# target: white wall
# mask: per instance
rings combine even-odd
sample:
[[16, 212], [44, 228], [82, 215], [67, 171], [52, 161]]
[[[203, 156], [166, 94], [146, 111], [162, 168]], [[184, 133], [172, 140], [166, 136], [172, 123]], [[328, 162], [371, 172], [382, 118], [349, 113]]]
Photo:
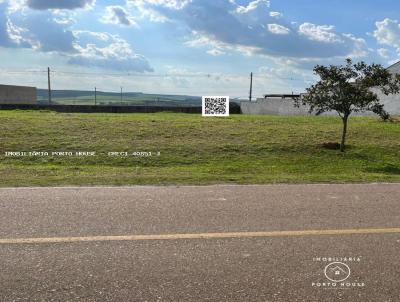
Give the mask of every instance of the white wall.
[[17, 86], [5, 85], [0, 85], [0, 104], [37, 104], [37, 89], [34, 87]]
[[293, 99], [271, 98], [266, 99], [258, 99], [254, 102], [245, 101], [241, 102], [241, 110], [243, 114], [260, 115], [309, 115], [307, 107], [295, 108]]
[[[384, 109], [390, 113], [388, 114], [395, 115], [400, 115], [400, 94], [394, 95], [389, 95], [387, 96], [382, 93], [379, 89], [372, 89], [373, 92], [377, 93], [378, 96], [382, 102], [385, 106]], [[400, 62], [397, 63], [389, 67], [387, 70], [393, 74], [400, 74]]]
[[[291, 99], [270, 98], [266, 99], [258, 99], [254, 102], [244, 101], [241, 102], [241, 110], [243, 114], [256, 115], [270, 115], [303, 116], [310, 115], [308, 112], [308, 106], [302, 106], [298, 108], [294, 106], [294, 101]], [[382, 98], [385, 105], [385, 109], [392, 115], [400, 115], [400, 95], [392, 95], [387, 97], [383, 95]], [[367, 112], [353, 113], [352, 116], [372, 116], [376, 114], [368, 111]], [[337, 112], [329, 112], [322, 114], [329, 116], [337, 116]]]

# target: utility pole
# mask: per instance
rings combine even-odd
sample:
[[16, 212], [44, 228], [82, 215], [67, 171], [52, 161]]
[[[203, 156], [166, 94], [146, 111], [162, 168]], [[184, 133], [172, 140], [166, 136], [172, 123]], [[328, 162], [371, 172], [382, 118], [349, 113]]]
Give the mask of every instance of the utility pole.
[[95, 87], [95, 107], [97, 104], [97, 87]]
[[51, 88], [51, 84], [50, 71], [50, 67], [48, 67], [48, 101], [49, 105], [50, 105], [52, 101]]
[[252, 94], [253, 78], [253, 74], [251, 71], [250, 78], [250, 87], [249, 100], [251, 103], [252, 99]]
[[122, 106], [123, 96], [123, 87], [121, 87], [120, 97], [121, 103]]

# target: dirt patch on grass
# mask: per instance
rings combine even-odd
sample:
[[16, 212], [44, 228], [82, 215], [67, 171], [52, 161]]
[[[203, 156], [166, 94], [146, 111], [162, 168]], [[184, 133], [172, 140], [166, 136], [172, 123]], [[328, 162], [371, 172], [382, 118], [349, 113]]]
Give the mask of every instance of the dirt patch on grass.
[[334, 150], [339, 150], [340, 148], [340, 144], [336, 142], [326, 142], [319, 145], [319, 146], [325, 149]]
[[400, 125], [400, 116], [395, 116], [391, 118], [391, 122], [395, 123], [399, 123]]

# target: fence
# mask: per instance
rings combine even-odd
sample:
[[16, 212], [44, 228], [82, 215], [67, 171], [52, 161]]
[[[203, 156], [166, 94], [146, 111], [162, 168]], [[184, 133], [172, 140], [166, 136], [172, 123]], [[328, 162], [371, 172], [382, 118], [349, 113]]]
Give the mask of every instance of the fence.
[[17, 109], [22, 110], [49, 110], [58, 112], [75, 113], [73, 112], [90, 113], [102, 112], [105, 113], [145, 113], [166, 112], [189, 113], [201, 113], [201, 107], [178, 107], [156, 106], [108, 106], [96, 105], [98, 106], [90, 105], [46, 105], [14, 104], [0, 104], [0, 110], [13, 110]]

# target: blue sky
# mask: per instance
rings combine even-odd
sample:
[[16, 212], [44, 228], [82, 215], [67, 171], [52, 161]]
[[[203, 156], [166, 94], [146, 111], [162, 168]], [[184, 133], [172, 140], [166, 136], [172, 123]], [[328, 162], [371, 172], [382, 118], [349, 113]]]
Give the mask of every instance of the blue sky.
[[0, 83], [32, 85], [46, 88], [46, 75], [43, 71], [50, 65], [52, 70], [53, 88], [58, 89], [80, 89], [91, 90], [95, 86], [104, 91], [118, 91], [122, 85], [125, 91], [137, 91], [160, 93], [204, 95], [215, 94], [245, 97], [248, 93], [249, 73], [254, 71], [254, 92], [256, 96], [269, 93], [301, 92], [315, 80], [312, 69], [316, 64], [340, 64], [346, 57], [389, 65], [400, 59], [400, 2], [396, 0], [318, 0], [119, 0], [0, 0]]

